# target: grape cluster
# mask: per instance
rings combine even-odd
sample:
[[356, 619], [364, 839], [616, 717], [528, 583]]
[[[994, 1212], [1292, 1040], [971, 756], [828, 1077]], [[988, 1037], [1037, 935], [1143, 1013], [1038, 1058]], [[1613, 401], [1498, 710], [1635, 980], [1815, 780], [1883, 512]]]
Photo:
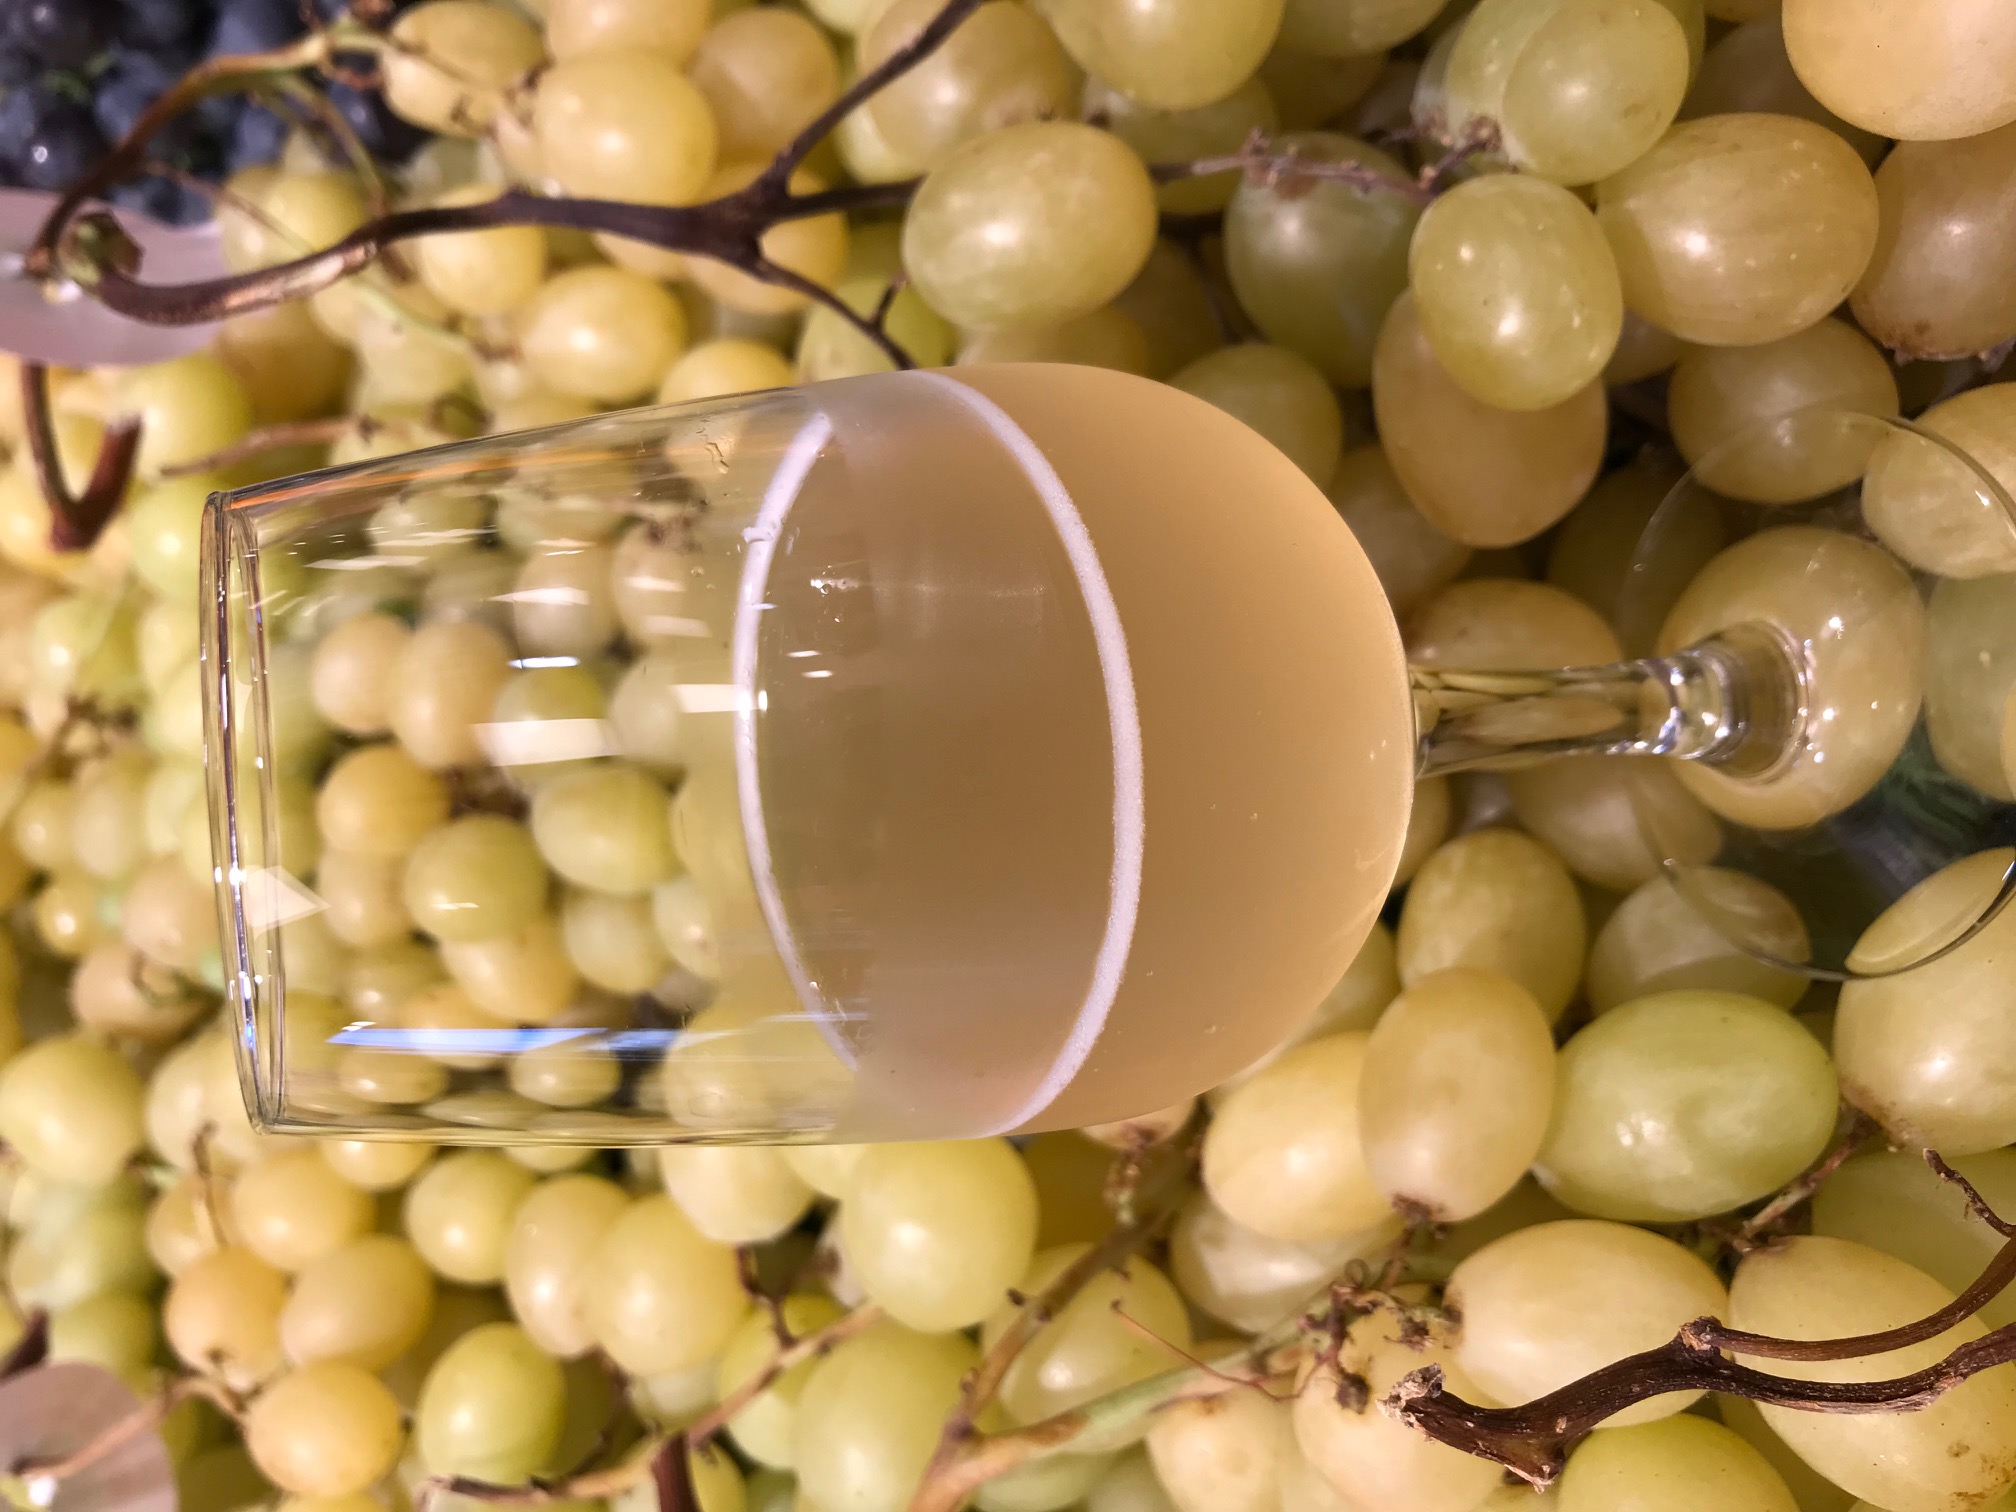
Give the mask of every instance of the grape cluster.
[[[316, 296], [225, 319], [210, 350], [151, 367], [52, 375], [57, 461], [77, 485], [114, 416], [142, 418], [136, 484], [88, 551], [55, 551], [9, 364], [0, 382], [0, 1207], [6, 1232], [0, 1347], [46, 1313], [52, 1352], [144, 1393], [196, 1376], [230, 1412], [185, 1400], [160, 1425], [189, 1512], [393, 1512], [463, 1476], [576, 1512], [650, 1512], [656, 1490], [625, 1456], [682, 1427], [701, 1512], [906, 1512], [954, 1420], [1003, 1457], [967, 1500], [984, 1512], [1964, 1512], [2016, 1488], [2016, 1385], [2003, 1365], [1915, 1410], [1832, 1415], [1687, 1390], [1636, 1402], [1577, 1443], [1544, 1496], [1380, 1407], [1424, 1365], [1469, 1402], [1520, 1405], [1665, 1340], [1697, 1317], [1795, 1340], [1894, 1330], [1951, 1304], [2002, 1244], [1917, 1154], [1940, 1149], [1997, 1211], [2016, 1215], [2016, 912], [1925, 968], [1834, 989], [1736, 950], [1667, 879], [1639, 818], [1649, 805], [1677, 854], [1713, 855], [1729, 798], [1667, 768], [1598, 758], [1420, 784], [1384, 919], [1286, 1043], [1199, 1096], [1108, 1127], [962, 1142], [591, 1149], [601, 1119], [777, 1129], [826, 1107], [822, 1039], [726, 978], [740, 941], [760, 940], [729, 767], [678, 690], [724, 683], [722, 588], [658, 421], [602, 423], [640, 441], [619, 472], [544, 493], [506, 466], [454, 488], [387, 492], [266, 572], [277, 858], [321, 907], [284, 924], [293, 1093], [310, 1112], [378, 1121], [383, 1140], [263, 1136], [245, 1114], [215, 921], [196, 619], [198, 519], [211, 490], [649, 403], [709, 401], [725, 449], [772, 389], [887, 370], [886, 352], [829, 304], [729, 265], [608, 237], [511, 225], [431, 238]], [[1366, 551], [1417, 664], [1510, 672], [1618, 660], [1752, 612], [1819, 623], [1904, 579], [1867, 541], [1728, 535], [1732, 512], [1685, 517], [1656, 561], [1629, 570], [1643, 526], [1688, 468], [1727, 500], [1771, 511], [1859, 481], [1870, 529], [1940, 586], [1865, 658], [1816, 653], [1815, 677], [1872, 712], [1752, 817], [1784, 826], [1878, 774], [1920, 725], [1927, 761], [2005, 803], [2016, 785], [2016, 534], [1934, 473], [1833, 431], [1745, 429], [1816, 403], [1915, 419], [2016, 488], [2016, 392], [1996, 357], [2016, 326], [2016, 9], [2002, 1], [1680, 0], [989, 0], [920, 68], [849, 114], [795, 186], [874, 191], [765, 234], [765, 255], [881, 326], [919, 364], [1078, 363], [1165, 381], [1245, 421], [1325, 494]], [[382, 93], [325, 83], [406, 206], [482, 204], [503, 188], [683, 206], [742, 187], [855, 76], [900, 52], [941, 0], [425, 0], [387, 12]], [[65, 183], [190, 61], [300, 36], [293, 0], [6, 0], [0, 145], [10, 183]], [[217, 220], [234, 271], [265, 269], [349, 236], [371, 213], [354, 165], [264, 106], [219, 102], [179, 124], [163, 151], [232, 190]], [[2008, 853], [1989, 849], [1934, 874], [1862, 938], [1875, 955], [1912, 948], [1999, 886]], [[1792, 1381], [1883, 1381], [2016, 1320], [2008, 1293], [1936, 1336], [1859, 1360], [1746, 1359]], [[1811, 945], [1787, 898], [1746, 872], [1706, 870], [1689, 884], [1785, 961]], [[1763, 1207], [1839, 1146], [1850, 1109], [1878, 1130], [1800, 1203]], [[433, 1141], [455, 1123], [584, 1139], [478, 1150]], [[628, 1062], [597, 1037], [672, 1024], [685, 1049]], [[172, 220], [197, 209], [160, 178], [123, 190]], [[345, 1033], [378, 1024], [434, 1047], [400, 1055]], [[1003, 1343], [1021, 1345], [980, 1404], [972, 1372]], [[567, 750], [510, 743], [541, 728], [593, 733]], [[508, 1055], [514, 1035], [581, 1031]]]

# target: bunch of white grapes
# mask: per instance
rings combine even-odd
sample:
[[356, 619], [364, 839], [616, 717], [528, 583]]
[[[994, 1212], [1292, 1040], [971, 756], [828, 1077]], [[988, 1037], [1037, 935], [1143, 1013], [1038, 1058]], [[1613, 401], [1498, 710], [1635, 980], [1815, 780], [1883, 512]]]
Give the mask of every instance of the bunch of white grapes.
[[[2016, 1215], [2016, 912], [1921, 971], [1826, 993], [1729, 947], [1662, 878], [1618, 762], [1421, 783], [1392, 910], [1290, 1046], [1200, 1099], [1117, 1128], [968, 1143], [610, 1152], [259, 1136], [242, 1109], [212, 900], [196, 614], [198, 515], [212, 490], [462, 437], [881, 370], [889, 359], [835, 312], [731, 267], [610, 237], [516, 227], [437, 236], [314, 298], [225, 320], [208, 351], [147, 368], [57, 373], [54, 439], [79, 486], [111, 417], [142, 417], [137, 482], [89, 551], [54, 551], [10, 369], [0, 385], [0, 1076], [5, 1252], [0, 1344], [45, 1313], [54, 1357], [98, 1363], [144, 1396], [194, 1372], [245, 1404], [238, 1420], [191, 1400], [163, 1423], [185, 1512], [397, 1512], [437, 1477], [526, 1485], [705, 1416], [798, 1338], [843, 1323], [836, 1346], [785, 1371], [689, 1458], [701, 1512], [905, 1512], [976, 1365], [1032, 1296], [1112, 1231], [1141, 1164], [1174, 1220], [1035, 1331], [977, 1424], [987, 1434], [1044, 1422], [1288, 1327], [1341, 1279], [1386, 1276], [1395, 1305], [1270, 1359], [1273, 1371], [1128, 1417], [981, 1485], [980, 1512], [1969, 1512], [2016, 1487], [2016, 1373], [1991, 1370], [1919, 1411], [1838, 1417], [1681, 1392], [1634, 1405], [1583, 1440], [1545, 1494], [1402, 1425], [1380, 1401], [1424, 1365], [1473, 1403], [1522, 1404], [1714, 1315], [1743, 1330], [1816, 1339], [1888, 1330], [1945, 1306], [1999, 1243], [1913, 1152], [1939, 1149], [2003, 1212]], [[1167, 380], [1246, 420], [1322, 486], [1372, 558], [1418, 661], [1511, 670], [1635, 656], [1623, 575], [1641, 527], [1689, 462], [1726, 496], [1771, 505], [1850, 482], [1868, 455], [1829, 435], [1725, 446], [1757, 419], [1822, 404], [1918, 419], [2016, 491], [2016, 388], [1979, 357], [2016, 341], [2016, 3], [1997, 0], [988, 0], [927, 62], [851, 114], [797, 176], [799, 191], [922, 180], [904, 206], [779, 224], [764, 253], [885, 326], [918, 364], [1071, 361]], [[292, 1012], [328, 1031], [352, 1020], [443, 1028], [586, 1022], [666, 979], [719, 973], [673, 653], [647, 633], [668, 546], [648, 528], [551, 500], [430, 499], [382, 506], [370, 533], [426, 566], [424, 594], [352, 573], [312, 594], [275, 650], [276, 824], [324, 909], [287, 929]], [[684, 206], [742, 187], [854, 78], [916, 37], [941, 0], [424, 0], [399, 14], [382, 67], [390, 107], [437, 136], [391, 186], [396, 205], [476, 204], [517, 183], [548, 193]], [[2016, 768], [2016, 537], [1919, 507], [1905, 478], [1876, 526], [1912, 564], [1953, 578], [1930, 614], [1942, 762], [2004, 800]], [[590, 1111], [619, 1092], [614, 1060], [395, 1056], [360, 1048], [311, 1062], [332, 1108]], [[373, 190], [307, 135], [231, 182], [218, 214], [233, 269], [267, 266], [338, 241], [370, 217]], [[522, 774], [496, 813], [459, 801], [485, 727], [604, 720], [615, 749]], [[2016, 1316], [2007, 1296], [1934, 1339], [1863, 1361], [1752, 1363], [1815, 1381], [1901, 1378]], [[1884, 1133], [1755, 1245], [1730, 1238], [1839, 1139], [1846, 1103]], [[1903, 939], [1993, 885], [1998, 852], [1939, 873], [1871, 933]], [[1768, 887], [1732, 872], [1707, 880], [1791, 957], [1804, 937]], [[1725, 543], [1700, 531], [1655, 564], [1669, 603]], [[1712, 822], [1675, 778], [1652, 794], [1674, 826]], [[649, 1512], [651, 1484], [547, 1506]], [[1613, 411], [1663, 443], [1615, 466]], [[1243, 154], [1254, 170], [1154, 175], [1148, 169]], [[719, 1095], [669, 1062], [656, 1097]]]

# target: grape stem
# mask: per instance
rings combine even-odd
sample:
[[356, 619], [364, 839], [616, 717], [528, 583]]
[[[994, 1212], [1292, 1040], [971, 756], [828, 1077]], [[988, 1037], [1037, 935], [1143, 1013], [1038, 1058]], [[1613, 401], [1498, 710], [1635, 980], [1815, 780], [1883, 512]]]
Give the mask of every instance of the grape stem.
[[15, 1463], [10, 1473], [25, 1479], [54, 1484], [82, 1473], [145, 1433], [153, 1431], [183, 1401], [195, 1399], [207, 1400], [228, 1416], [236, 1417], [242, 1410], [242, 1401], [221, 1384], [199, 1374], [179, 1377], [127, 1415], [115, 1421], [70, 1453], [47, 1461], [30, 1457]]
[[1878, 1132], [1875, 1122], [1860, 1110], [1850, 1108], [1841, 1138], [1814, 1165], [1741, 1223], [1726, 1242], [1739, 1257], [1771, 1241], [1782, 1219], [1816, 1194], [1831, 1176]]

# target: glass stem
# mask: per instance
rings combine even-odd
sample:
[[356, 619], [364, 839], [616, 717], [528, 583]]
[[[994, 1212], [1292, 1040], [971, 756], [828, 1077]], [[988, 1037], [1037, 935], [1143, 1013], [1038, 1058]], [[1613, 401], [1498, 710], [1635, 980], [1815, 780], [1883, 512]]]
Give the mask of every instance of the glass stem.
[[1422, 666], [1409, 667], [1418, 730], [1418, 774], [1425, 776], [1488, 768], [1513, 768], [1564, 755], [1654, 755], [1704, 762], [1737, 775], [1763, 777], [1793, 756], [1803, 735], [1805, 705], [1803, 664], [1796, 647], [1771, 628], [1742, 626], [1674, 655], [1592, 667], [1530, 672], [1489, 672]]

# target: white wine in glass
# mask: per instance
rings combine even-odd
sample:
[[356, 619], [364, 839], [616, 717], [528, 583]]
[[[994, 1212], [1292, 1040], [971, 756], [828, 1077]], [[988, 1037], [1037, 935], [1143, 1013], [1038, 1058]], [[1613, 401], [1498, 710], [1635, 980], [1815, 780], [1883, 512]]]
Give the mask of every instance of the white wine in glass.
[[[1852, 935], [1908, 885], [1976, 845], [1925, 818], [1958, 797], [1942, 768], [1920, 771], [1924, 587], [1832, 500], [1764, 522], [1711, 563], [1667, 614], [1668, 654], [1612, 667], [1502, 674], [1410, 668], [1367, 558], [1319, 490], [1250, 429], [1173, 388], [1106, 371], [1043, 365], [890, 374], [602, 418], [361, 464], [213, 498], [205, 530], [205, 683], [217, 876], [249, 1103], [262, 1126], [474, 1141], [857, 1140], [954, 1137], [1104, 1122], [1164, 1105], [1226, 1078], [1293, 1033], [1351, 961], [1392, 884], [1416, 774], [1595, 751], [1685, 758], [1699, 823], [1668, 847], [1676, 880], [1733, 935], [1817, 975], [1853, 974]], [[1919, 848], [1845, 904], [1852, 925], [1806, 918], [1808, 884], [1872, 832]], [[1892, 422], [1824, 415], [1880, 446], [1925, 447], [1935, 483], [2007, 529], [2006, 501], [1964, 456]], [[1722, 907], [1713, 877], [1761, 874], [1797, 927]], [[2001, 903], [2002, 888], [1956, 929], [1881, 969], [1906, 968], [1962, 938]], [[2008, 794], [1969, 790], [1973, 817], [2006, 815]], [[1724, 507], [1683, 486], [1671, 508]]]

